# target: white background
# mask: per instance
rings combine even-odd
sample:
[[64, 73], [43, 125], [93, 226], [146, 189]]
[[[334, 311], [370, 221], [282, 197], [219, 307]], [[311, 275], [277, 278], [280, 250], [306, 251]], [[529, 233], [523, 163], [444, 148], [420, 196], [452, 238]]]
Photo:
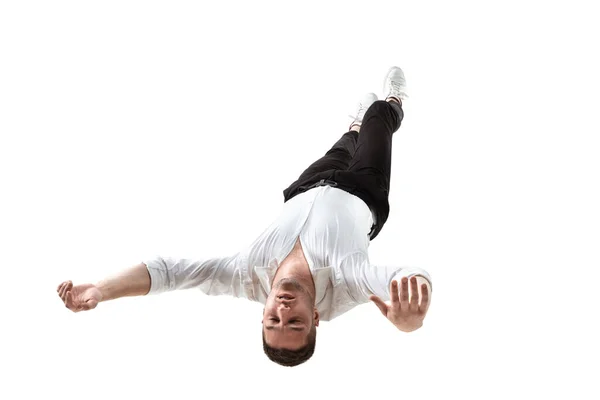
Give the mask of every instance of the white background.
[[[600, 236], [599, 26], [591, 2], [495, 2], [459, 1], [279, 2], [275, 1], [171, 2], [123, 1], [5, 1], [0, 6], [1, 299], [1, 399], [48, 398], [116, 399], [283, 398], [503, 399], [548, 398], [598, 399], [598, 279]], [[74, 314], [64, 309], [55, 291], [60, 281], [93, 282], [151, 256], [216, 256], [233, 254], [249, 243], [280, 213], [283, 189], [334, 143], [347, 127], [356, 102], [366, 91], [381, 94], [384, 75], [392, 64], [405, 69], [411, 99], [405, 103], [405, 120], [394, 140], [390, 219], [370, 249], [372, 263], [421, 266], [430, 272], [434, 282], [433, 303], [423, 329], [409, 335], [399, 332], [369, 303], [319, 327], [316, 353], [309, 363], [286, 369], [270, 362], [262, 353], [260, 333], [261, 306], [244, 300], [205, 296], [195, 290], [103, 303], [93, 312]]]

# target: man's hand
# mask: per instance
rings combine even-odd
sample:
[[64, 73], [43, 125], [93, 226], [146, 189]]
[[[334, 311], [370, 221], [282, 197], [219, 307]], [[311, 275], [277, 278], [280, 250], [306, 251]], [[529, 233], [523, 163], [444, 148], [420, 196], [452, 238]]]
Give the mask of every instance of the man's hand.
[[421, 297], [419, 294], [417, 278], [413, 276], [410, 281], [410, 300], [409, 296], [408, 278], [403, 276], [399, 290], [398, 283], [395, 279], [391, 283], [390, 292], [391, 304], [387, 304], [378, 297], [374, 295], [370, 296], [370, 300], [374, 302], [380, 310], [382, 314], [400, 330], [406, 332], [411, 332], [421, 327], [429, 306], [429, 293], [427, 284], [421, 284]]
[[99, 289], [94, 284], [85, 284], [74, 286], [73, 285], [72, 281], [67, 281], [60, 284], [57, 290], [59, 296], [69, 310], [76, 312], [90, 310], [96, 307], [99, 302], [102, 301], [102, 295]]

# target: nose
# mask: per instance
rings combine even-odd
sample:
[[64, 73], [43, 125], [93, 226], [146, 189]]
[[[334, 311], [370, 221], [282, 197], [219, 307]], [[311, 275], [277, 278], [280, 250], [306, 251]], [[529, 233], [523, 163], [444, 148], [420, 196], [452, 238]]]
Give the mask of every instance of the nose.
[[287, 304], [285, 303], [281, 303], [277, 306], [278, 310], [284, 311], [288, 311], [290, 308], [291, 307]]

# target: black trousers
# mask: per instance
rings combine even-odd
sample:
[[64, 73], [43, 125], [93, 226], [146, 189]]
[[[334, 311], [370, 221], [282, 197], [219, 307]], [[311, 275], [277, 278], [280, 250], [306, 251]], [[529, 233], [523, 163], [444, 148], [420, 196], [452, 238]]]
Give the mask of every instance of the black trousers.
[[305, 170], [296, 181], [283, 191], [285, 203], [296, 195], [318, 186], [329, 185], [339, 188], [360, 198], [366, 203], [374, 214], [376, 221], [369, 234], [371, 241], [378, 235], [389, 216], [389, 205], [388, 198], [390, 183], [392, 144], [393, 133], [399, 129], [404, 114], [400, 105], [394, 102], [376, 101], [367, 111], [363, 119], [360, 134], [354, 130], [344, 134], [322, 158], [316, 161]]

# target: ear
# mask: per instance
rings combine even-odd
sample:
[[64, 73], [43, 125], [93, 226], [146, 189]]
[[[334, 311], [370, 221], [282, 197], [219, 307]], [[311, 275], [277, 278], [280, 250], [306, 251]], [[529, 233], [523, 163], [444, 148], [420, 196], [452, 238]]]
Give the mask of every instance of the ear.
[[314, 312], [314, 324], [317, 328], [319, 326], [320, 316], [320, 315], [317, 309], [315, 307]]

